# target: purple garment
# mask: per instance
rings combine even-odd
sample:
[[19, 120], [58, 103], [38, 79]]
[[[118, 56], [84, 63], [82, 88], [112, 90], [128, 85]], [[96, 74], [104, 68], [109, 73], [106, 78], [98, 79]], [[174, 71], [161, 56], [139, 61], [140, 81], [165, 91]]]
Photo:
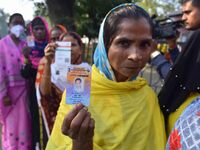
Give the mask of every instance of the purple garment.
[[[0, 121], [2, 125], [2, 143], [3, 149], [10, 150], [14, 150], [18, 149], [23, 150], [31, 150], [31, 120], [28, 107], [27, 89], [26, 87], [27, 85], [25, 79], [21, 76], [20, 71], [22, 64], [22, 49], [26, 43], [21, 41], [18, 45], [15, 44], [9, 35], [0, 40]], [[3, 100], [5, 96], [9, 97], [12, 103], [11, 105], [7, 106], [4, 105]]]

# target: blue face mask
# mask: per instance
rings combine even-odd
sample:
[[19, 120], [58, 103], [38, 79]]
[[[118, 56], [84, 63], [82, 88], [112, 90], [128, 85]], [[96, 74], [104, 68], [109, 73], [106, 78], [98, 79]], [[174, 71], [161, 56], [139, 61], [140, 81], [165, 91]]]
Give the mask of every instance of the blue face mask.
[[18, 38], [21, 39], [26, 39], [26, 36], [24, 28], [22, 25], [15, 25], [11, 27], [10, 32]]

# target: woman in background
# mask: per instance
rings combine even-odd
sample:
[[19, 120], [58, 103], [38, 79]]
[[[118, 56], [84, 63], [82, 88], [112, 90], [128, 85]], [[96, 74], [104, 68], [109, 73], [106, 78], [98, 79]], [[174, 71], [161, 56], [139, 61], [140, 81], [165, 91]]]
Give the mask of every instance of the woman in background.
[[[29, 42], [27, 47], [23, 49], [23, 52], [25, 57], [27, 61], [26, 62], [21, 72], [24, 78], [28, 79], [30, 88], [29, 90], [30, 102], [30, 109], [32, 118], [33, 134], [32, 133], [33, 139], [33, 150], [34, 150], [40, 147], [44, 147], [41, 145], [43, 145], [40, 140], [40, 135], [44, 134], [41, 126], [39, 123], [39, 118], [40, 114], [38, 108], [36, 94], [35, 84], [36, 76], [40, 59], [44, 56], [44, 49], [48, 43], [49, 41], [49, 33], [47, 21], [42, 17], [41, 16], [37, 16], [30, 22], [29, 27], [30, 36], [33, 38], [33, 45], [29, 46]], [[30, 54], [27, 56], [24, 54]]]
[[58, 24], [56, 25], [52, 28], [50, 30], [50, 42], [54, 42], [59, 41], [60, 35], [64, 33], [67, 33], [67, 29], [62, 25]]
[[[56, 74], [56, 68], [54, 62], [55, 50], [58, 44], [54, 43], [50, 43], [46, 46], [45, 51], [45, 55], [41, 60], [38, 68], [37, 81], [36, 79], [37, 92], [38, 104], [42, 112], [43, 120], [43, 122], [42, 122], [45, 126], [45, 131], [49, 137], [50, 134], [52, 130], [57, 112], [61, 99], [61, 97], [66, 85], [66, 75], [60, 74]], [[81, 64], [82, 62], [82, 42], [80, 37], [77, 33], [73, 32], [68, 32], [70, 33], [63, 33], [61, 37], [60, 36], [60, 41], [72, 42], [71, 43], [71, 63], [74, 64]]]
[[29, 86], [26, 81], [22, 76], [20, 72], [23, 63], [23, 59], [22, 49], [26, 46], [26, 42], [21, 39], [23, 32], [24, 34], [25, 23], [22, 15], [17, 13], [11, 15], [9, 21], [9, 28], [10, 34], [0, 40], [0, 121], [2, 125], [2, 148], [5, 150], [17, 150], [15, 149], [24, 150], [30, 150], [32, 147], [32, 135], [31, 118], [30, 111], [28, 106], [29, 100], [27, 87]]

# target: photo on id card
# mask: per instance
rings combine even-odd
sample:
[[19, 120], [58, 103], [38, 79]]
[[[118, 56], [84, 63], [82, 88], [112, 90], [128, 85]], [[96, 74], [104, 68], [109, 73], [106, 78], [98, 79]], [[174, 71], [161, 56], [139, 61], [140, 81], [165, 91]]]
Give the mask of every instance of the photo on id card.
[[89, 104], [90, 98], [91, 80], [91, 66], [87, 65], [72, 65], [68, 67], [67, 77], [67, 81], [66, 92], [67, 92], [66, 97], [66, 103], [69, 104], [74, 104], [81, 103], [86, 106], [90, 105]]

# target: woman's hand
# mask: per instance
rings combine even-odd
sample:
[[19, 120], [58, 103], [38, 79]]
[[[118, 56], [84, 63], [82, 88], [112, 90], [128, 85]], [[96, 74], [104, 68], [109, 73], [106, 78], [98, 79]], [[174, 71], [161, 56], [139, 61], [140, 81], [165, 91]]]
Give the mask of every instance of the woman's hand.
[[51, 64], [54, 58], [55, 52], [55, 48], [56, 50], [57, 44], [55, 43], [50, 43], [45, 47], [44, 51], [45, 53], [45, 57], [48, 63]]
[[6, 96], [3, 98], [3, 102], [4, 106], [8, 106], [12, 105], [12, 102], [8, 96]]
[[28, 59], [29, 59], [30, 51], [31, 53], [31, 48], [27, 46], [25, 46], [24, 48], [23, 46], [22, 52], [25, 58]]
[[73, 149], [83, 149], [83, 147], [89, 150], [92, 149], [93, 146], [92, 141], [93, 143], [94, 130], [95, 124], [94, 119], [91, 118], [91, 114], [88, 111], [86, 107], [85, 108], [82, 104], [78, 104], [66, 115], [62, 125], [62, 133], [65, 135], [69, 136], [73, 141]]

